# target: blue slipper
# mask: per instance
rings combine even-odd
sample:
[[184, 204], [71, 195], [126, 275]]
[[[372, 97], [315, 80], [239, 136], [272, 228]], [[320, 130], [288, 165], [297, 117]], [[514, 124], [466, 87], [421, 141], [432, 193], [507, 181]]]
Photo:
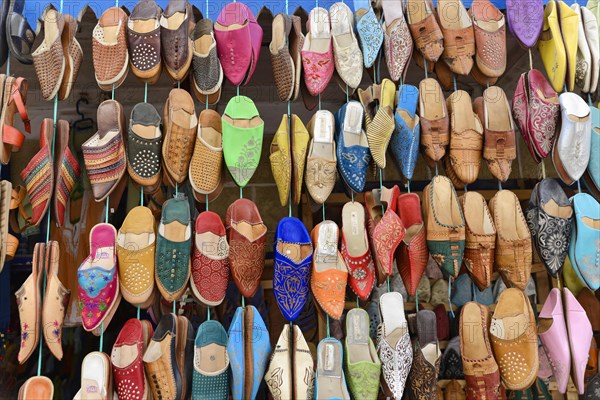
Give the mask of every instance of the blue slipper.
[[398, 92], [398, 104], [395, 116], [395, 121], [396, 129], [390, 141], [390, 146], [394, 159], [402, 174], [406, 179], [411, 180], [416, 165], [420, 140], [420, 122], [419, 117], [416, 112], [419, 96], [419, 92], [416, 86], [409, 85], [401, 85]]
[[[265, 324], [257, 309], [251, 305], [243, 308], [238, 307], [228, 333], [227, 352], [230, 360], [232, 381], [231, 387], [233, 399], [251, 398], [255, 399], [264, 375], [271, 352], [270, 338]], [[251, 378], [252, 382], [246, 382], [246, 378]]]
[[593, 291], [597, 290], [600, 286], [600, 264], [598, 261], [600, 257], [600, 250], [598, 246], [600, 242], [600, 230], [598, 224], [600, 217], [600, 205], [591, 195], [584, 193], [579, 193], [570, 198], [575, 214], [575, 222], [569, 248], [569, 258], [573, 268], [577, 275], [585, 285]]
[[371, 156], [366, 135], [362, 127], [364, 111], [362, 105], [356, 101], [349, 101], [340, 108], [335, 117], [337, 137], [336, 150], [336, 155], [340, 174], [348, 187], [355, 192], [359, 193], [363, 191], [369, 166], [371, 160]]
[[381, 47], [384, 39], [384, 32], [380, 23], [371, 6], [370, 0], [355, 0], [354, 5], [356, 24], [356, 29], [358, 33], [358, 37], [363, 55], [364, 65], [367, 69], [373, 66]]
[[291, 217], [285, 217], [278, 223], [275, 235], [273, 286], [274, 295], [280, 310], [285, 318], [290, 321], [295, 321], [300, 314], [309, 296], [309, 280], [313, 249], [310, 236], [303, 223], [299, 219]]
[[199, 326], [195, 340], [194, 359], [194, 366], [192, 382], [192, 399], [198, 399], [227, 400], [229, 395], [229, 359], [227, 356], [227, 351], [228, 337], [222, 325], [217, 320], [210, 320], [203, 323]]

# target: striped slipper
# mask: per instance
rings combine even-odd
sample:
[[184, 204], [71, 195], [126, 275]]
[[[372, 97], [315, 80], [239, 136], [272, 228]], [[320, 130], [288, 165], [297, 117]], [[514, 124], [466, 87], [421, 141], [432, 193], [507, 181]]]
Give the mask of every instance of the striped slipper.
[[70, 127], [68, 122], [60, 119], [57, 123], [57, 130], [55, 150], [56, 159], [57, 161], [54, 166], [55, 184], [55, 192], [53, 208], [53, 212], [56, 222], [59, 227], [63, 225], [65, 216], [65, 211], [72, 191], [79, 179], [81, 171], [80, 167], [69, 147], [69, 131]]
[[53, 131], [53, 119], [46, 118], [42, 122], [40, 132], [40, 150], [31, 160], [26, 167], [20, 174], [25, 183], [27, 191], [29, 195], [32, 206], [32, 224], [38, 225], [48, 209], [54, 188], [53, 163], [51, 155], [51, 151]]

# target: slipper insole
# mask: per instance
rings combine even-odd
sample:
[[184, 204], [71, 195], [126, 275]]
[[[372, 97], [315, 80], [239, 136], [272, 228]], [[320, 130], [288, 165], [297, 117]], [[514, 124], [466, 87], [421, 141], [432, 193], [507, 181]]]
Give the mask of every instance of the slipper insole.
[[253, 128], [258, 127], [264, 124], [263, 120], [258, 116], [256, 116], [250, 119], [235, 119], [225, 114], [222, 116], [222, 120], [233, 126], [240, 128]]
[[108, 378], [107, 361], [101, 354], [92, 354], [85, 357], [82, 364], [81, 373], [82, 399], [94, 399], [94, 397], [87, 397], [88, 394], [103, 395], [107, 393]]
[[331, 34], [336, 37], [336, 40], [340, 47], [345, 48], [351, 45], [353, 41], [351, 22], [353, 18], [351, 12], [348, 14], [346, 7], [333, 4], [330, 10], [331, 14]]
[[59, 37], [60, 33], [58, 29], [58, 24], [55, 22], [58, 21], [58, 13], [56, 10], [48, 9], [46, 13], [45, 20], [51, 23], [44, 23], [44, 43], [49, 50], [51, 46]]
[[369, 317], [366, 311], [362, 310], [363, 312], [348, 313], [347, 318], [347, 337], [346, 335], [347, 352], [348, 359], [350, 363], [364, 362], [372, 362], [372, 359], [369, 346]]
[[403, 10], [403, 6], [401, 0], [381, 0], [381, 5], [383, 9], [383, 14], [386, 26], [389, 27], [393, 24], [393, 22], [399, 19], [404, 19]]
[[349, 147], [357, 145], [364, 145], [361, 140], [364, 136], [362, 133], [362, 124], [364, 113], [362, 106], [357, 102], [350, 102], [346, 107], [343, 125], [344, 143], [346, 147]]
[[554, 217], [559, 218], [570, 218], [573, 210], [570, 206], [560, 206], [556, 203], [554, 199], [550, 199], [547, 203], [543, 204], [542, 208], [543, 208], [546, 213]]
[[197, 247], [203, 254], [212, 259], [220, 259], [218, 256], [218, 245], [220, 237], [212, 232], [206, 232], [199, 234], [195, 234], [195, 243]]
[[484, 331], [488, 327], [482, 327], [482, 320], [480, 308], [476, 303], [469, 302], [463, 306], [461, 318], [463, 341], [469, 345], [467, 345], [462, 347], [462, 355], [467, 359], [480, 360], [488, 356], [488, 353], [485, 342]]
[[132, 20], [130, 19], [131, 24], [130, 24], [133, 31], [139, 33], [148, 33], [154, 31], [158, 26], [158, 21], [154, 19], [142, 20], [141, 19], [137, 20]]
[[448, 103], [452, 110], [451, 113], [455, 116], [452, 120], [453, 128], [455, 132], [463, 132], [467, 130], [481, 130], [481, 126], [477, 123], [474, 115], [470, 97], [466, 91], [456, 91], [449, 99]]
[[161, 226], [162, 230], [161, 233], [164, 237], [173, 242], [182, 242], [188, 239], [191, 233], [191, 229], [187, 224], [183, 224], [178, 221], [174, 221], [172, 222]]
[[428, 1], [424, 0], [408, 0], [407, 5], [407, 18], [410, 24], [414, 24], [420, 22], [433, 13], [429, 6]]
[[316, 252], [314, 262], [316, 271], [321, 272], [336, 267], [338, 263], [338, 227], [333, 221], [324, 221], [319, 226]]
[[433, 78], [428, 78], [420, 82], [419, 88], [420, 98], [419, 105], [420, 113], [421, 117], [431, 121], [445, 117], [446, 115], [444, 104], [444, 97], [438, 84]]
[[[455, 201], [453, 201], [453, 195], [451, 186], [448, 184], [436, 184], [433, 193], [433, 203], [432, 207], [436, 212], [435, 216], [440, 223], [446, 225], [456, 225], [455, 218], [453, 218], [453, 213], [455, 213]], [[446, 206], [450, 204], [452, 209], [448, 210]]]
[[504, 340], [513, 340], [521, 336], [528, 329], [530, 322], [528, 316], [528, 310], [525, 301], [528, 301], [522, 293], [513, 295], [509, 293], [507, 288], [500, 297], [495, 309], [489, 333]]
[[199, 128], [198, 137], [200, 137], [209, 145], [215, 147], [222, 147], [222, 137], [221, 133], [216, 130], [212, 127], [208, 126], [203, 126]]
[[529, 237], [529, 233], [522, 221], [520, 216], [516, 208], [521, 206], [516, 202], [512, 193], [507, 191], [502, 191], [497, 194], [497, 205], [502, 205], [497, 207], [496, 211], [498, 216], [498, 220], [501, 221], [502, 227], [502, 236], [507, 240], [519, 240]]
[[349, 255], [353, 257], [359, 257], [365, 254], [368, 249], [367, 241], [365, 235], [365, 218], [363, 206], [360, 203], [356, 202], [354, 203], [348, 203], [343, 207], [342, 214], [342, 227]]
[[310, 13], [309, 22], [310, 23], [309, 32], [310, 38], [308, 51], [312, 52], [321, 53], [326, 53], [331, 45], [330, 19], [327, 11], [316, 9]]
[[196, 349], [197, 353], [196, 360], [199, 360], [199, 363], [196, 363], [200, 370], [206, 373], [214, 373], [223, 370], [226, 366], [226, 348], [215, 343], [212, 343], [200, 348]]
[[320, 344], [318, 351], [317, 376], [319, 390], [319, 394], [322, 398], [331, 399], [342, 399], [345, 397], [341, 386], [342, 382], [341, 380], [342, 372], [341, 355], [342, 349], [340, 343], [331, 341]]
[[512, 130], [510, 109], [507, 105], [506, 97], [503, 91], [498, 87], [489, 87], [485, 92], [485, 102], [487, 123], [488, 129], [492, 131], [503, 132]]
[[119, 368], [124, 368], [130, 365], [136, 359], [138, 355], [138, 351], [137, 344], [132, 345], [124, 345], [114, 348], [111, 358], [111, 361], [113, 365]]
[[307, 258], [311, 254], [312, 250], [312, 246], [308, 244], [302, 245], [291, 243], [280, 242], [277, 244], [278, 252], [284, 254], [293, 261], [297, 263]]
[[160, 129], [157, 127], [151, 125], [133, 124], [132, 127], [132, 131], [138, 135], [139, 136], [146, 139], [154, 139], [160, 137]]
[[454, 30], [459, 30], [469, 26], [472, 24], [471, 20], [461, 0], [438, 0], [437, 5], [440, 23], [444, 28]]
[[172, 15], [172, 16], [164, 18], [165, 22], [165, 27], [171, 30], [175, 30], [179, 28], [186, 18], [186, 13], [184, 12], [177, 12]]
[[29, 399], [33, 400], [42, 399], [52, 399], [54, 391], [52, 386], [45, 384], [41, 382], [35, 382], [32, 384], [27, 384], [22, 394], [19, 398]]
[[380, 298], [380, 308], [381, 320], [385, 327], [386, 339], [392, 348], [395, 348], [397, 343], [406, 331], [406, 318], [404, 314], [404, 306], [401, 294], [396, 292], [384, 293]]

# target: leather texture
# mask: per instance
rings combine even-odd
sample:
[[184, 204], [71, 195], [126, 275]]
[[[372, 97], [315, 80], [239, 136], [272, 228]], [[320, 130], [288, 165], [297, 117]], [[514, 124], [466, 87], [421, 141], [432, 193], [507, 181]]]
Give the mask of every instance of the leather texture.
[[465, 243], [465, 226], [464, 217], [454, 188], [448, 178], [441, 176], [437, 176], [424, 188], [423, 197], [424, 220], [426, 225], [427, 243], [430, 254], [444, 273], [456, 278], [462, 265]]
[[239, 199], [230, 205], [227, 210], [225, 221], [228, 237], [230, 254], [229, 258], [232, 277], [243, 297], [253, 297], [259, 287], [264, 265], [266, 236], [267, 228], [264, 224], [257, 207], [250, 199]]
[[514, 119], [526, 143], [531, 156], [538, 163], [550, 154], [556, 130], [559, 123], [560, 109], [558, 102], [558, 95], [539, 70], [533, 69], [522, 74], [518, 81], [512, 101], [512, 110]]
[[489, 208], [493, 218], [497, 233], [495, 256], [495, 266], [507, 287], [512, 285], [524, 291], [530, 276], [532, 264], [532, 242], [531, 235], [517, 196], [509, 190], [501, 190], [490, 200]]

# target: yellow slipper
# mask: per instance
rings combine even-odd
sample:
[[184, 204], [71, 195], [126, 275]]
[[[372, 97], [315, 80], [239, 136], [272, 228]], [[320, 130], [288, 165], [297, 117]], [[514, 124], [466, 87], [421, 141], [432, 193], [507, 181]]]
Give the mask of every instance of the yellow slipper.
[[[379, 98], [379, 108], [374, 117], [371, 123], [367, 125], [366, 133], [370, 150], [374, 160], [379, 168], [385, 168], [386, 164], [386, 152], [393, 132], [395, 128], [394, 109], [396, 93], [396, 87], [393, 81], [385, 78], [379, 86], [379, 96], [374, 96]], [[374, 86], [372, 91], [377, 92], [377, 86]]]
[[288, 133], [289, 129], [288, 120], [288, 115], [284, 114], [278, 129], [273, 138], [270, 149], [270, 162], [274, 180], [278, 189], [279, 197], [281, 205], [284, 206], [288, 203], [290, 190], [292, 163], [291, 161], [290, 142]]
[[563, 1], [558, 1], [558, 11], [559, 23], [563, 41], [566, 52], [566, 62], [567, 66], [566, 75], [566, 81], [568, 90], [573, 92], [575, 85], [576, 64], [578, 45], [578, 38], [579, 16], [574, 10]]
[[567, 59], [566, 52], [559, 24], [558, 9], [558, 5], [556, 1], [550, 0], [546, 6], [544, 12], [544, 20], [543, 29], [538, 43], [538, 47], [542, 60], [544, 66], [550, 82], [554, 90], [559, 93], [563, 91], [565, 81], [567, 65]]

